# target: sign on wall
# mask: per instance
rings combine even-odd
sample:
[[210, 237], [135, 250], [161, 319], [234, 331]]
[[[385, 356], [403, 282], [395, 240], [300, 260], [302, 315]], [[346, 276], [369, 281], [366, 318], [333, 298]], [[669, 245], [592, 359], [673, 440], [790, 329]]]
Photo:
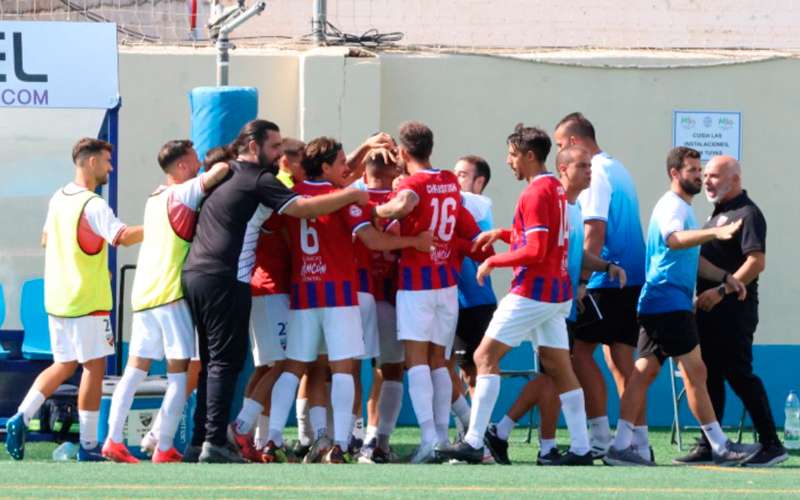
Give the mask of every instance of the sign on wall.
[[0, 107], [87, 108], [113, 108], [119, 100], [118, 87], [118, 69], [116, 25], [111, 23], [49, 22], [0, 22]]
[[720, 155], [729, 155], [739, 160], [741, 152], [741, 113], [736, 112], [673, 111], [673, 146], [685, 146], [698, 150], [701, 154], [701, 161], [706, 162], [713, 156]]

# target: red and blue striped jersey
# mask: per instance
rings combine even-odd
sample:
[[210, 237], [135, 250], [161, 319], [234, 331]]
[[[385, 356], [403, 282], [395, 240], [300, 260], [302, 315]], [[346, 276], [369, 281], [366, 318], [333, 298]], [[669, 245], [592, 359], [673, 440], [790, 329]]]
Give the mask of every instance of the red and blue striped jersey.
[[534, 265], [514, 267], [510, 292], [524, 297], [543, 302], [558, 303], [572, 299], [572, 290], [567, 268], [568, 244], [568, 227], [567, 202], [562, 184], [551, 174], [541, 174], [534, 178], [521, 194], [516, 207], [513, 221], [511, 239], [511, 251], [526, 246], [526, 237], [535, 232], [547, 232], [547, 247], [544, 260]]
[[[369, 212], [363, 208], [353, 204], [344, 207], [334, 213], [312, 219], [286, 218], [291, 258], [291, 275], [290, 308], [295, 309], [302, 309], [347, 306], [357, 305], [356, 265], [354, 255], [353, 234], [365, 225], [370, 224]], [[311, 181], [307, 180], [294, 186], [294, 191], [301, 195], [311, 197], [325, 194], [338, 190], [327, 181]]]
[[[354, 235], [355, 254], [357, 270], [358, 291], [372, 294], [378, 300], [388, 300], [386, 297], [387, 293], [393, 295], [393, 291], [396, 287], [392, 276], [386, 277], [387, 268], [382, 261], [385, 255], [393, 259], [390, 272], [394, 272], [394, 262], [396, 258], [391, 252], [377, 251], [371, 250]], [[368, 189], [370, 199], [368, 210], [386, 202], [391, 194], [391, 190]], [[378, 217], [373, 223], [379, 231], [384, 231], [387, 221]]]
[[445, 288], [457, 285], [457, 255], [454, 236], [471, 240], [481, 232], [471, 214], [463, 208], [459, 185], [455, 174], [449, 171], [430, 169], [423, 169], [402, 180], [397, 188], [397, 193], [410, 190], [416, 194], [418, 202], [413, 211], [400, 221], [400, 230], [402, 235], [415, 235], [427, 229], [433, 233], [433, 251], [429, 253], [421, 252], [413, 248], [402, 249], [399, 263], [398, 288], [405, 290], [424, 290]]

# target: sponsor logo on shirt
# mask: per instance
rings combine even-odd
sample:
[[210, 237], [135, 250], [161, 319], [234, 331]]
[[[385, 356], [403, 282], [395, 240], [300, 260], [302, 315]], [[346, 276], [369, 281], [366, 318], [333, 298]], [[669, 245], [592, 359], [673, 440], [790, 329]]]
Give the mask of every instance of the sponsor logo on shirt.
[[321, 257], [317, 256], [303, 256], [303, 262], [300, 273], [302, 281], [320, 281], [327, 271], [327, 265], [323, 262]]

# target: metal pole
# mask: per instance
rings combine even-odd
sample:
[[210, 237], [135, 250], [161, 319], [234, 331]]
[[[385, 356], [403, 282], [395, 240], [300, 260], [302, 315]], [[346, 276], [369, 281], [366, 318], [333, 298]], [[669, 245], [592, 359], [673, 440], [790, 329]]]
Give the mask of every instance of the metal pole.
[[220, 33], [216, 43], [217, 53], [217, 61], [216, 82], [217, 86], [225, 86], [229, 85], [229, 51], [230, 45], [227, 33]]
[[324, 45], [326, 41], [327, 11], [327, 0], [314, 0], [314, 10], [312, 20], [312, 34], [317, 45]]

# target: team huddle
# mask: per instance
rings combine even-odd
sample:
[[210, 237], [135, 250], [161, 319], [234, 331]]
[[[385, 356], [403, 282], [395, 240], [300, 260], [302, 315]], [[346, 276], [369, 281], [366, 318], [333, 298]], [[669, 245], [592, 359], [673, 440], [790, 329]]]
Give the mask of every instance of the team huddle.
[[[508, 438], [517, 421], [535, 405], [541, 410], [539, 465], [590, 465], [599, 458], [609, 465], [655, 465], [646, 425], [646, 390], [668, 356], [676, 359], [684, 375], [691, 410], [701, 425], [710, 461], [723, 465], [774, 462], [771, 445], [731, 443], [723, 432], [708, 393], [693, 310], [710, 310], [722, 300], [745, 300], [752, 282], [713, 265], [700, 256], [700, 244], [733, 240], [742, 229], [742, 220], [698, 230], [690, 202], [703, 186], [699, 152], [675, 147], [666, 158], [671, 187], [654, 208], [646, 243], [643, 239], [635, 187], [627, 169], [597, 146], [592, 124], [578, 112], [559, 121], [552, 138], [542, 129], [518, 125], [507, 138], [507, 162], [517, 180], [525, 182], [508, 229], [492, 228], [491, 201], [482, 194], [492, 174], [481, 157], [463, 156], [452, 171], [433, 168], [433, 132], [421, 122], [404, 122], [396, 138], [378, 132], [348, 155], [337, 140], [322, 136], [307, 143], [282, 137], [278, 126], [266, 120], [249, 121], [230, 145], [209, 150], [201, 164], [191, 140], [166, 142], [157, 157], [166, 179], [146, 200], [143, 226], [125, 226], [94, 190], [107, 182], [112, 145], [95, 139], [81, 139], [73, 150], [76, 178], [51, 198], [42, 241], [45, 248], [45, 293], [54, 363], [38, 377], [7, 426], [6, 448], [14, 459], [23, 459], [27, 425], [47, 398], [82, 365], [83, 370], [78, 401], [80, 433], [79, 461], [139, 462], [124, 444], [125, 423], [135, 395], [154, 360], [167, 359], [167, 389], [156, 420], [140, 444], [156, 463], [183, 462], [220, 463], [262, 462], [397, 463], [390, 441], [402, 407], [404, 374], [421, 439], [408, 461], [415, 464], [449, 462], [509, 464]], [[128, 363], [113, 394], [105, 442], [98, 441], [99, 408], [106, 356], [114, 352], [109, 316], [112, 305], [106, 246], [141, 244], [132, 294], [133, 317]], [[541, 372], [524, 387], [509, 412], [495, 425], [489, 421], [500, 391], [500, 359], [526, 340], [534, 345]], [[602, 344], [622, 402], [615, 437], [606, 414], [606, 388], [592, 354]], [[188, 397], [197, 388], [192, 442], [179, 452], [173, 440]], [[229, 422], [235, 384], [249, 354], [255, 363], [238, 416]], [[489, 277], [494, 268], [513, 269], [509, 293], [497, 303]], [[571, 436], [566, 452], [556, 447], [555, 430], [560, 411]], [[734, 159], [719, 156], [705, 167], [725, 172], [739, 168]], [[283, 435], [293, 407], [297, 416], [298, 436], [292, 443]], [[364, 362], [374, 373], [369, 395], [362, 395], [361, 373]], [[711, 293], [693, 297], [698, 276], [710, 283]], [[554, 173], [545, 166], [554, 141], [557, 148]], [[449, 441], [451, 412], [459, 429], [456, 441]], [[495, 253], [499, 241], [509, 245], [508, 251]]]

